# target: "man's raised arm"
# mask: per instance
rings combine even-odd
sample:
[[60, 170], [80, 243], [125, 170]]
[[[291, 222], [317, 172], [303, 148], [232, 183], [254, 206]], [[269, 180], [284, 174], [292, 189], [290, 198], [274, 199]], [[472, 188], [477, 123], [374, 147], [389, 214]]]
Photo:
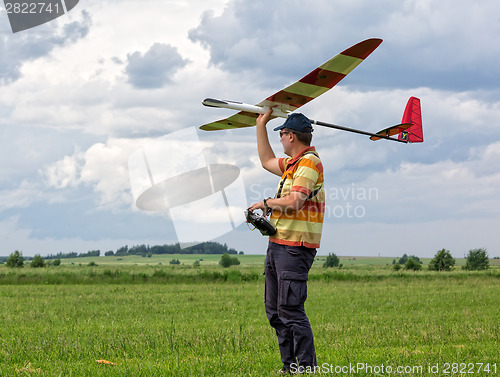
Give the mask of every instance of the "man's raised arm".
[[275, 155], [269, 142], [267, 130], [266, 126], [270, 119], [272, 112], [271, 108], [267, 113], [259, 115], [256, 122], [256, 128], [258, 153], [261, 164], [263, 168], [276, 175], [281, 176], [282, 172], [279, 166], [279, 159]]

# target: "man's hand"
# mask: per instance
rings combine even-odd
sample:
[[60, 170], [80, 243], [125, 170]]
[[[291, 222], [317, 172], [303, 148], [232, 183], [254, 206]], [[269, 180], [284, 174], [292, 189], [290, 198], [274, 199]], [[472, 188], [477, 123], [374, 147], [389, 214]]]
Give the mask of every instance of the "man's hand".
[[[304, 193], [296, 191], [292, 191], [289, 195], [279, 198], [270, 198], [266, 200], [269, 208], [276, 211], [288, 213], [298, 211], [302, 208], [308, 196]], [[247, 209], [253, 212], [254, 210], [259, 209], [264, 213], [266, 213], [266, 207], [263, 200], [259, 202], [254, 204]]]
[[256, 122], [257, 127], [265, 127], [269, 121], [271, 117], [273, 109], [271, 107], [266, 113], [262, 114], [259, 115]]
[[265, 212], [265, 206], [263, 201], [261, 201], [259, 202], [254, 204], [249, 207], [248, 210], [252, 212], [255, 210], [259, 209]]

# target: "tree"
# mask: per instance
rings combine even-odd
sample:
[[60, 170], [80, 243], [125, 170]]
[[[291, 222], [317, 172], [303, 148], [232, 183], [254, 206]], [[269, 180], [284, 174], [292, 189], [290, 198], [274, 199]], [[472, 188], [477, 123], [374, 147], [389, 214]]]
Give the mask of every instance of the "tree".
[[126, 256], [128, 253], [128, 246], [126, 245], [120, 248], [115, 252], [115, 256]]
[[434, 257], [429, 264], [429, 270], [440, 271], [450, 271], [455, 264], [455, 260], [452, 256], [449, 250], [443, 248], [436, 253]]
[[9, 257], [6, 262], [6, 266], [10, 268], [20, 268], [24, 267], [24, 258], [20, 252], [16, 250], [16, 251], [10, 254]]
[[240, 262], [237, 257], [232, 257], [227, 253], [226, 253], [222, 255], [220, 260], [219, 263], [222, 267], [227, 268], [231, 266], [232, 265], [239, 265], [240, 263]]
[[403, 265], [408, 261], [408, 257], [406, 253], [399, 259], [398, 263], [401, 265]]
[[53, 259], [52, 265], [55, 266], [59, 266], [61, 263], [61, 259], [55, 259], [54, 261]]
[[421, 264], [423, 264], [423, 263], [420, 259], [420, 258], [414, 255], [410, 255], [409, 257], [408, 255], [408, 259], [413, 259], [417, 262]]
[[402, 267], [399, 263], [394, 263], [393, 266], [393, 270], [395, 271], [399, 271]]
[[[407, 260], [413, 259], [417, 262], [421, 264], [422, 264], [422, 262], [419, 257], [415, 256], [416, 255], [412, 255], [408, 256], [406, 253], [396, 262], [400, 264], [400, 265], [404, 265], [409, 261]], [[394, 262], [393, 264], [395, 264]]]
[[477, 249], [470, 250], [466, 258], [466, 263], [463, 269], [468, 270], [484, 270], [489, 268], [489, 261], [486, 249], [481, 248]]
[[41, 267], [45, 267], [45, 262], [43, 258], [38, 254], [36, 254], [32, 260], [30, 264], [31, 267], [37, 268]]
[[339, 266], [339, 262], [340, 262], [339, 258], [333, 253], [334, 254], [329, 253], [324, 264], [323, 265], [324, 268], [332, 267], [336, 267]]
[[412, 270], [417, 271], [422, 269], [422, 265], [421, 264], [417, 259], [409, 257], [405, 265], [404, 265], [406, 270]]
[[144, 244], [140, 245], [132, 246], [128, 251], [128, 255], [141, 255], [145, 256], [146, 255], [148, 251], [148, 247], [145, 245]]
[[85, 253], [82, 253], [78, 254], [78, 257], [99, 257], [100, 255], [100, 250], [93, 250]]

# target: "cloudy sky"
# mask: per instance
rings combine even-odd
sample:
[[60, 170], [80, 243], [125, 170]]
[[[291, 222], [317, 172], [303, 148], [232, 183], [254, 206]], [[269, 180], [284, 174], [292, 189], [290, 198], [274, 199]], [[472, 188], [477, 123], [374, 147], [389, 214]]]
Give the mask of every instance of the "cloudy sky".
[[[254, 104], [292, 83], [338, 53], [361, 40], [377, 36], [385, 41], [376, 51], [336, 87], [299, 110], [313, 118], [373, 132], [399, 122], [409, 96], [421, 98], [425, 143], [409, 145], [384, 141], [373, 142], [364, 136], [328, 129], [315, 129], [313, 141], [324, 162], [328, 211], [320, 254], [401, 256], [404, 252], [428, 258], [444, 247], [460, 258], [471, 248], [487, 247], [490, 257], [500, 256], [500, 242], [496, 233], [500, 223], [500, 52], [500, 2], [493, 0], [469, 2], [446, 0], [313, 0], [309, 1], [219, 0], [82, 0], [71, 12], [49, 23], [13, 35], [4, 8], [0, 13], [0, 256], [19, 249], [25, 255], [94, 250], [115, 250], [124, 245], [176, 243], [174, 223], [167, 213], [147, 213], [134, 206], [127, 161], [137, 148], [166, 135], [231, 115], [231, 110], [203, 108], [200, 101], [206, 97], [237, 100]], [[197, 132], [208, 162], [238, 166], [245, 185], [248, 205], [273, 194], [278, 181], [259, 166], [253, 128], [220, 132]], [[265, 253], [266, 239], [243, 225], [216, 240], [247, 253]], [[277, 134], [270, 134], [276, 154], [283, 154]], [[269, 125], [275, 127], [281, 123], [275, 119]]]

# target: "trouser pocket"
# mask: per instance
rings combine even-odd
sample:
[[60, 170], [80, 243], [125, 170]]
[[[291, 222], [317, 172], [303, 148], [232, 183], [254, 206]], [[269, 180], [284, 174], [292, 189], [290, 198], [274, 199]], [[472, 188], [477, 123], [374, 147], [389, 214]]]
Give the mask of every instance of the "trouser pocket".
[[300, 273], [289, 271], [282, 271], [279, 281], [279, 296], [278, 305], [290, 307], [303, 305], [306, 300], [307, 296], [307, 287], [308, 273]]

